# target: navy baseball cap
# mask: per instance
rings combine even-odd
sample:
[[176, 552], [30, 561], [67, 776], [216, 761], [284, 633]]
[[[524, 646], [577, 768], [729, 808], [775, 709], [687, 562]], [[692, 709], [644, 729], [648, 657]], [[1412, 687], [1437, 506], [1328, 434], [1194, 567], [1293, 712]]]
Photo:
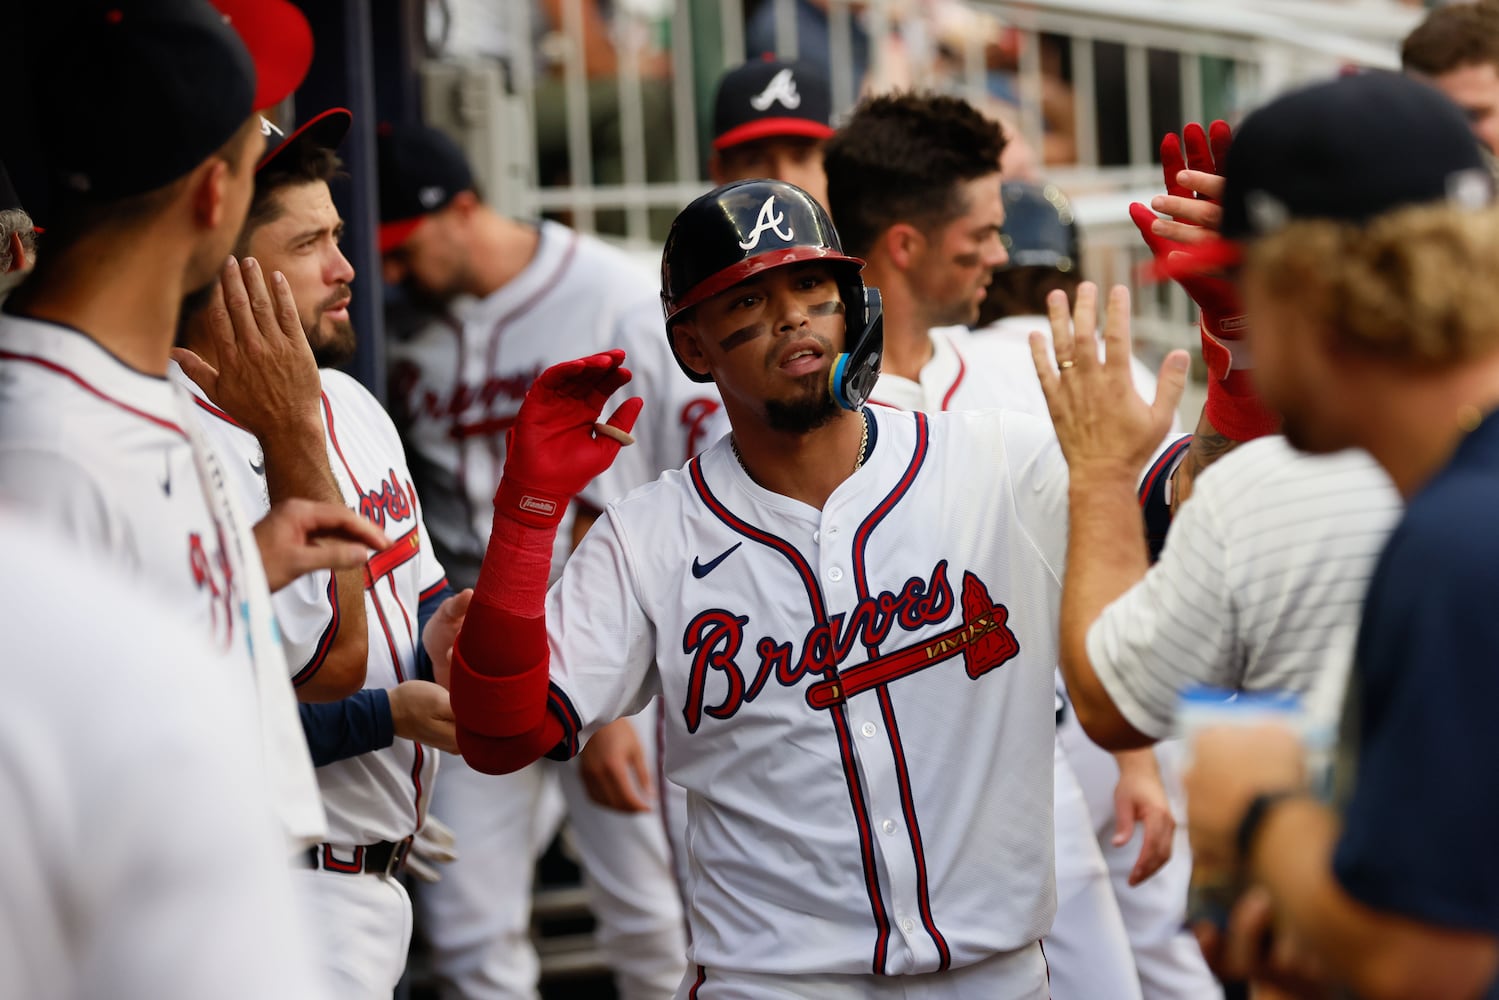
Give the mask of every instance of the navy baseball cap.
[[1296, 221], [1321, 220], [1362, 224], [1392, 210], [1444, 202], [1472, 210], [1494, 202], [1494, 181], [1466, 115], [1441, 92], [1412, 78], [1387, 72], [1368, 72], [1348, 75], [1293, 91], [1253, 112], [1236, 131], [1226, 162], [1221, 238], [1185, 251], [1193, 267], [1219, 267], [1239, 262], [1243, 243], [1271, 234]]
[[[159, 189], [188, 173], [231, 139], [259, 106], [277, 103], [299, 84], [310, 62], [310, 30], [302, 13], [284, 0], [222, 0], [234, 12], [226, 16], [205, 0], [80, 0], [38, 12], [29, 24], [39, 35], [27, 43], [31, 52], [37, 142], [30, 153], [39, 157], [54, 204], [76, 198], [107, 202]], [[171, 123], [142, 144], [142, 118]]]
[[424, 126], [383, 124], [377, 133], [377, 156], [379, 179], [379, 250], [383, 254], [402, 245], [427, 216], [444, 209], [459, 192], [475, 189], [472, 172], [464, 153], [451, 138], [438, 130]]
[[1067, 272], [1079, 267], [1079, 234], [1070, 202], [1056, 185], [1016, 181], [1003, 181], [1002, 195], [1005, 217], [1001, 230], [1001, 239], [1009, 258], [1001, 270], [1029, 267], [1042, 267]]
[[747, 142], [771, 137], [794, 136], [827, 139], [835, 133], [831, 125], [831, 92], [827, 79], [817, 67], [809, 63], [780, 61], [768, 57], [748, 62], [730, 71], [721, 79], [715, 100], [713, 149], [721, 150]]
[[309, 149], [322, 148], [332, 150], [339, 146], [347, 134], [352, 123], [352, 112], [343, 108], [333, 108], [314, 116], [289, 135], [266, 118], [261, 118], [261, 129], [267, 140], [267, 148], [255, 169], [258, 174], [292, 167]]

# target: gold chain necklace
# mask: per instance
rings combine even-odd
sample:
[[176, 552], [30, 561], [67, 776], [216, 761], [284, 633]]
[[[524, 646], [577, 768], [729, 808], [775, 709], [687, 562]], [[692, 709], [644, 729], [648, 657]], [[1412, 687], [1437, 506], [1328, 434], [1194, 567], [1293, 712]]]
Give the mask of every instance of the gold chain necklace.
[[[858, 471], [865, 462], [867, 455], [870, 419], [869, 413], [861, 413], [862, 421], [862, 428], [860, 446], [856, 462], [853, 467], [853, 471]], [[753, 479], [737, 445], [737, 440], [731, 435], [730, 443], [733, 454], [743, 470]]]

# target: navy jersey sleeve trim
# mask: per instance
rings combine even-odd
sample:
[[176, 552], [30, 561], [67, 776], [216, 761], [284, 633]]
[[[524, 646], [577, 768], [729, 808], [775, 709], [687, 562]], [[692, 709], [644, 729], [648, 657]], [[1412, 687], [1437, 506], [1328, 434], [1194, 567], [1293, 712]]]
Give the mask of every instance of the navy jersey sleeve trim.
[[1171, 513], [1168, 492], [1172, 473], [1186, 454], [1192, 440], [1192, 436], [1184, 436], [1167, 447], [1159, 456], [1148, 471], [1138, 491], [1138, 496], [1141, 506], [1150, 558], [1152, 564], [1157, 560], [1164, 546], [1171, 522]]
[[365, 689], [339, 701], [324, 703], [299, 703], [299, 715], [314, 765], [320, 767], [342, 760], [387, 748], [393, 744], [394, 732], [388, 693], [385, 689]]

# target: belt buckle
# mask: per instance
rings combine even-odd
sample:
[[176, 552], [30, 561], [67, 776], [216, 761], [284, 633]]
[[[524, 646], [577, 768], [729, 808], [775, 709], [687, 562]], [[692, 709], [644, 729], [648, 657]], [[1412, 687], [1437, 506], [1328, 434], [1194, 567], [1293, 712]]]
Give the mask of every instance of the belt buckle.
[[415, 837], [408, 836], [395, 844], [384, 871], [385, 875], [393, 878], [398, 876], [403, 869]]

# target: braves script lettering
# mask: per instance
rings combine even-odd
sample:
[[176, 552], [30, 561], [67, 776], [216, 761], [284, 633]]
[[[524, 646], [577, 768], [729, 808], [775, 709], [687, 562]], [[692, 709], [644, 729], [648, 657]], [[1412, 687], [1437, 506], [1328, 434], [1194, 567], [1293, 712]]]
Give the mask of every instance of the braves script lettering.
[[[964, 575], [961, 607], [947, 578], [947, 560], [937, 563], [927, 580], [912, 576], [898, 591], [888, 591], [862, 599], [849, 614], [838, 613], [811, 627], [798, 646], [767, 636], [755, 643], [757, 669], [751, 681], [738, 663], [750, 617], [715, 608], [700, 613], [688, 624], [683, 637], [683, 652], [693, 658], [683, 712], [689, 733], [698, 730], [704, 715], [716, 719], [731, 719], [745, 704], [754, 701], [772, 675], [781, 686], [793, 687], [811, 675], [821, 679], [808, 690], [809, 705], [825, 709], [871, 687], [892, 681], [960, 654], [974, 679], [1014, 657], [1020, 648], [1007, 623], [1008, 610], [991, 600], [986, 587], [971, 572]], [[947, 621], [958, 610], [963, 622], [955, 628], [909, 648], [882, 655], [872, 655], [896, 626], [908, 633]], [[705, 705], [705, 690], [711, 673], [722, 674], [728, 688], [718, 705]], [[837, 669], [860, 646], [871, 654], [869, 660], [840, 673]]]
[[449, 423], [449, 436], [460, 439], [487, 432], [501, 433], [508, 427], [528, 389], [543, 370], [539, 365], [527, 371], [491, 375], [477, 385], [459, 381], [445, 393], [422, 385], [422, 371], [416, 364], [406, 361], [396, 365], [392, 374], [392, 396], [403, 408], [403, 417], [407, 420], [425, 419]]
[[396, 471], [392, 468], [378, 490], [367, 491], [361, 496], [359, 513], [364, 517], [383, 529], [387, 520], [399, 521], [410, 517], [412, 510], [412, 503], [406, 493], [402, 491]]
[[784, 242], [791, 242], [795, 232], [789, 227], [783, 231], [781, 227], [785, 220], [784, 213], [777, 211], [775, 204], [775, 198], [773, 194], [766, 199], [759, 212], [755, 227], [746, 239], [738, 243], [741, 248], [747, 250], [756, 248], [764, 232], [771, 231]]
[[213, 632], [218, 634], [222, 615], [223, 645], [227, 648], [233, 639], [234, 615], [234, 574], [225, 548], [221, 530], [217, 532], [215, 552], [210, 557], [200, 532], [191, 532], [188, 538], [189, 566], [196, 588], [207, 591], [210, 597], [211, 621]]

